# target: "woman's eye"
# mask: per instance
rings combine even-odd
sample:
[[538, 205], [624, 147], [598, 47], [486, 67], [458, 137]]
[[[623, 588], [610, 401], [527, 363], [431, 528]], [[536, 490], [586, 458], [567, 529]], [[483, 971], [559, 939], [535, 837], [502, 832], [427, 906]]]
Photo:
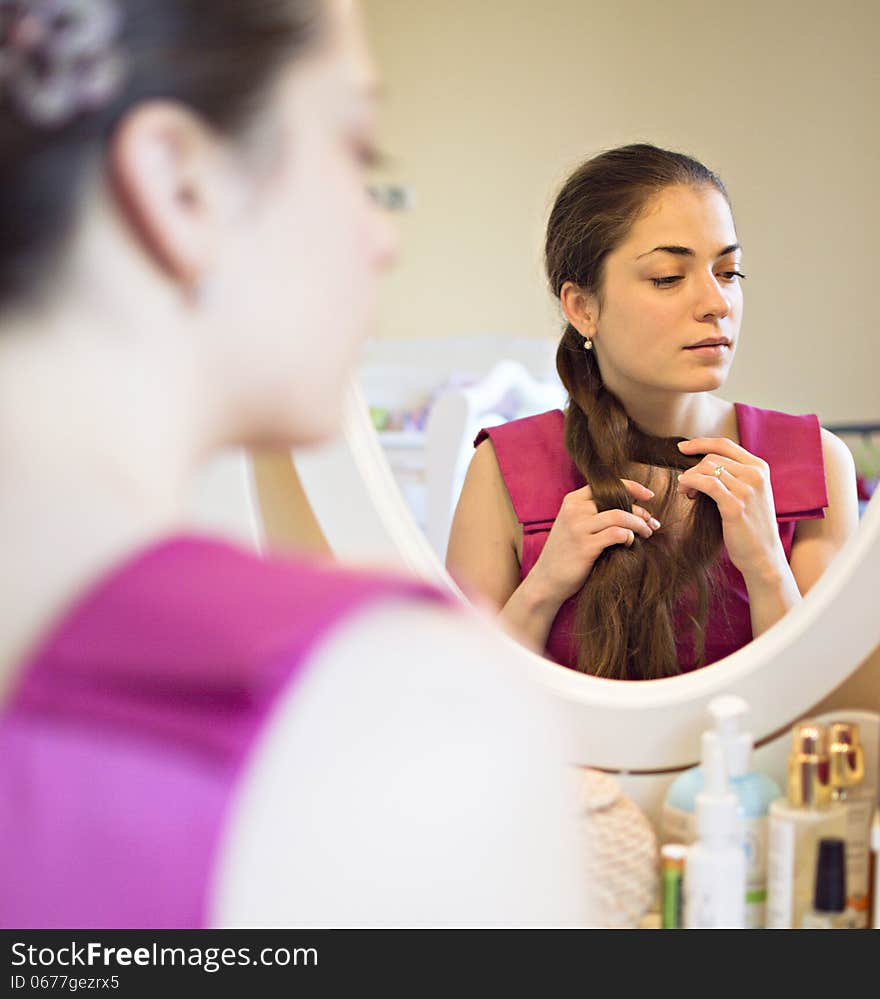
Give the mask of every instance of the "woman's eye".
[[738, 278], [741, 279], [745, 279], [745, 275], [738, 271], [733, 270], [731, 271], [722, 272], [719, 276], [723, 278], [728, 281], [733, 281]]
[[667, 287], [675, 284], [683, 279], [681, 275], [669, 276], [653, 278], [651, 279], [653, 284], [657, 287]]

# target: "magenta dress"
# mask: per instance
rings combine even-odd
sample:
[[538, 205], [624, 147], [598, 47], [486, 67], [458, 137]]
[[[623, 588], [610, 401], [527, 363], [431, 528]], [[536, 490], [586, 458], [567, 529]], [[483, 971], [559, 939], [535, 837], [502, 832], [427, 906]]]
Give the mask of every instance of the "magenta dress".
[[0, 928], [189, 928], [206, 926], [216, 852], [233, 793], [255, 741], [280, 696], [296, 682], [313, 646], [355, 610], [388, 596], [440, 602], [444, 598], [424, 585], [389, 576], [348, 571], [306, 560], [263, 559], [215, 539], [181, 535], [157, 543], [114, 569], [57, 622], [20, 671], [0, 716]]
[[[475, 444], [491, 439], [514, 510], [523, 528], [523, 553], [520, 579], [525, 579], [539, 557], [566, 494], [587, 484], [569, 455], [564, 442], [564, 413], [555, 410], [479, 431]], [[823, 518], [827, 500], [820, 429], [816, 415], [797, 416], [736, 403], [735, 407], [740, 445], [769, 463], [778, 529], [786, 555], [790, 559], [796, 521]], [[722, 547], [718, 566], [723, 586], [710, 599], [705, 641], [705, 664], [716, 662], [752, 640], [748, 595], [744, 579]], [[576, 596], [562, 604], [549, 634], [545, 654], [562, 665], [577, 666], [577, 641], [574, 632]], [[681, 611], [677, 647], [682, 672], [696, 668], [695, 651]]]

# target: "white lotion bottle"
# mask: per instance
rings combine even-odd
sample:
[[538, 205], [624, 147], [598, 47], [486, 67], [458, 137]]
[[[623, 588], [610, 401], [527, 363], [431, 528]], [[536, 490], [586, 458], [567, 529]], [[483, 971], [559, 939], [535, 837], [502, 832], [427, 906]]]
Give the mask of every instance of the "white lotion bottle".
[[[723, 695], [713, 699], [708, 706], [714, 729], [720, 738], [724, 752], [730, 789], [737, 797], [741, 811], [743, 843], [747, 861], [746, 928], [764, 928], [767, 887], [767, 858], [768, 814], [770, 803], [782, 795], [779, 785], [767, 775], [752, 768], [754, 741], [747, 724], [749, 710], [746, 700], [734, 695]], [[663, 805], [661, 825], [663, 841], [690, 844], [696, 836], [695, 820], [696, 796], [703, 786], [702, 768], [694, 767], [681, 774], [670, 786]]]
[[702, 769], [705, 777], [703, 790], [696, 796], [696, 824], [697, 840], [688, 849], [685, 867], [685, 929], [746, 928], [746, 858], [742, 843], [742, 831], [737, 796], [729, 789], [723, 746], [715, 731], [706, 731], [702, 737]]
[[788, 929], [800, 927], [805, 914], [811, 909], [819, 840], [823, 838], [846, 838], [846, 809], [831, 800], [830, 771], [827, 730], [814, 720], [804, 720], [793, 727], [791, 752], [788, 759], [788, 796], [772, 802], [769, 813], [767, 929]]

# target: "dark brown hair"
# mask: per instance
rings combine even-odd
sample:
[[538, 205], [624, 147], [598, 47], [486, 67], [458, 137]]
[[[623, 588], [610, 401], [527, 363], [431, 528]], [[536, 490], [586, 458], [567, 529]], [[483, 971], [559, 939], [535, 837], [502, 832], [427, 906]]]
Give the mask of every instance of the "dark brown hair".
[[125, 88], [104, 109], [83, 113], [60, 127], [48, 128], [30, 123], [0, 91], [0, 310], [34, 296], [45, 284], [51, 268], [75, 225], [84, 186], [108, 138], [129, 109], [147, 98], [170, 98], [186, 103], [222, 134], [232, 135], [245, 130], [256, 118], [279, 71], [313, 43], [324, 22], [323, 0], [114, 0], [123, 18], [117, 44], [125, 66]]
[[[613, 546], [600, 554], [577, 600], [576, 635], [579, 644], [578, 669], [595, 675], [619, 679], [651, 679], [681, 673], [674, 634], [675, 612], [680, 607], [692, 625], [697, 664], [703, 662], [712, 565], [722, 544], [721, 523], [715, 502], [701, 493], [694, 502], [678, 544], [661, 529], [647, 543], [637, 536], [631, 547]], [[547, 276], [556, 297], [568, 281], [601, 299], [605, 258], [624, 240], [638, 217], [659, 193], [671, 186], [713, 187], [728, 198], [722, 181], [704, 165], [687, 156], [641, 143], [607, 151], [586, 162], [566, 181], [555, 202], [548, 222], [545, 252]], [[565, 416], [565, 446], [591, 488], [598, 509], [632, 509], [632, 501], [620, 478], [635, 478], [636, 463], [661, 469], [650, 484], [658, 495], [653, 514], [665, 524], [675, 502], [677, 473], [700, 460], [682, 455], [675, 444], [683, 438], [659, 438], [645, 433], [631, 420], [619, 399], [604, 385], [594, 351], [585, 351], [583, 336], [568, 323], [557, 351], [557, 370], [570, 397]]]

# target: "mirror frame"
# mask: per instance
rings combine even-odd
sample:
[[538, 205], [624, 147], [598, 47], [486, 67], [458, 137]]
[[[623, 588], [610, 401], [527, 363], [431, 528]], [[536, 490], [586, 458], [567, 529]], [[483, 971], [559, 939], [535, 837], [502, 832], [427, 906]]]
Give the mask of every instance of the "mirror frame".
[[[631, 683], [602, 679], [575, 672], [530, 652], [498, 629], [510, 657], [559, 701], [571, 738], [570, 758], [579, 763], [613, 771], [660, 772], [695, 764], [700, 734], [706, 723], [708, 702], [722, 692], [743, 696], [751, 707], [751, 728], [757, 743], [780, 733], [853, 673], [880, 642], [880, 614], [870, 600], [880, 589], [880, 492], [866, 509], [855, 537], [851, 538], [804, 600], [772, 628], [730, 656], [710, 666], [682, 676]], [[334, 553], [346, 561], [397, 566], [465, 600], [413, 519], [399, 491], [368, 414], [368, 408], [356, 383], [351, 384], [345, 402], [341, 434], [327, 447], [293, 453], [294, 464], [315, 515]]]

